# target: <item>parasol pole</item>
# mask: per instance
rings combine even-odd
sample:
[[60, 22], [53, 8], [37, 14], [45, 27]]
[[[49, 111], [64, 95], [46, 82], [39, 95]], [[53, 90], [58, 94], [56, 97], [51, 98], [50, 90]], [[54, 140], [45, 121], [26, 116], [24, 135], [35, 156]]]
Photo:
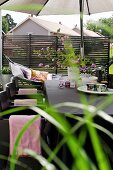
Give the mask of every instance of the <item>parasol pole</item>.
[[2, 11], [0, 9], [0, 70], [2, 70]]
[[84, 0], [79, 0], [80, 10], [80, 32], [81, 38], [80, 51], [81, 57], [84, 58], [84, 43], [83, 30], [83, 12], [84, 4]]

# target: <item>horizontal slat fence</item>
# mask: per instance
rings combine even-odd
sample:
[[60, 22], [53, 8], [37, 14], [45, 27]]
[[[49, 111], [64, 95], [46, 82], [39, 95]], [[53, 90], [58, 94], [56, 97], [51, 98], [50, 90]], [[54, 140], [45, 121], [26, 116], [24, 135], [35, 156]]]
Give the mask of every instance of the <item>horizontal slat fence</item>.
[[[41, 50], [43, 48], [45, 50], [49, 47], [54, 50], [53, 59], [56, 55], [57, 57], [57, 50], [63, 48], [63, 44], [61, 42], [61, 38], [60, 40], [57, 36], [53, 36], [33, 35], [19, 35], [15, 36], [11, 35], [5, 35], [7, 36], [3, 36], [3, 56], [6, 55], [12, 59], [13, 61], [24, 65], [33, 68], [38, 69], [38, 67], [39, 63], [43, 63], [47, 65], [51, 65], [51, 68], [45, 68], [50, 72], [55, 72], [56, 69], [52, 60], [48, 60], [47, 57], [47, 55], [43, 54], [39, 55], [39, 50]], [[84, 54], [86, 58], [88, 58], [93, 62], [94, 62], [99, 66], [109, 62], [109, 54], [110, 42], [109, 38], [105, 37], [84, 37]], [[76, 36], [70, 36], [71, 41], [74, 49], [76, 53], [80, 54], [80, 37]], [[8, 63], [4, 57], [3, 58], [3, 66], [7, 66], [9, 64]], [[58, 73], [60, 72], [64, 72], [64, 69], [58, 68]], [[43, 68], [42, 68], [43, 70], [45, 69]]]
[[[84, 53], [85, 57], [90, 59], [91, 61], [96, 63], [99, 66], [109, 62], [109, 54], [110, 42], [109, 38], [105, 37], [107, 38], [103, 37], [84, 37]], [[75, 50], [79, 55], [80, 52], [80, 37], [71, 37], [71, 41]]]
[[[39, 56], [38, 53], [38, 51], [42, 49], [42, 48], [45, 49], [48, 47], [50, 47], [56, 51], [57, 50], [57, 46], [56, 44], [57, 40], [55, 39], [58, 37], [54, 36], [42, 36], [34, 35], [36, 36], [30, 35], [23, 36], [18, 35], [16, 36], [4, 36], [3, 39], [3, 56], [6, 55], [12, 59], [10, 60], [14, 60], [13, 61], [24, 65], [29, 67], [37, 69], [39, 64], [41, 63], [48, 64], [52, 63], [51, 61], [47, 60], [45, 56], [43, 55]], [[8, 63], [4, 57], [3, 59], [3, 66], [4, 66], [8, 65]], [[54, 71], [53, 68], [47, 68], [51, 71]]]

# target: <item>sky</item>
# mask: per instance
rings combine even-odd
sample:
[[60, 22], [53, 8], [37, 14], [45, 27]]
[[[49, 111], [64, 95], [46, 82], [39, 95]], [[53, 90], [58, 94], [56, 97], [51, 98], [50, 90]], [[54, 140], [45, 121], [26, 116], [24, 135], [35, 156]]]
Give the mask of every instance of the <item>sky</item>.
[[[71, 28], [72, 28], [77, 25], [79, 28], [80, 23], [79, 25], [79, 19], [80, 21], [79, 17], [81, 16], [77, 15], [73, 15], [69, 16], [65, 15], [66, 16], [39, 16], [41, 17], [37, 16], [40, 18], [51, 21], [59, 23], [57, 22], [60, 22], [65, 25]], [[28, 17], [31, 14], [27, 14], [18, 12], [14, 12], [10, 11], [2, 10], [2, 16], [7, 15], [5, 14], [10, 14], [14, 20], [14, 22], [16, 22], [18, 24]], [[84, 16], [84, 24], [89, 20], [95, 20], [95, 21], [101, 18], [107, 18], [113, 16], [113, 10], [112, 12], [108, 12], [97, 14], [93, 14], [89, 16]]]

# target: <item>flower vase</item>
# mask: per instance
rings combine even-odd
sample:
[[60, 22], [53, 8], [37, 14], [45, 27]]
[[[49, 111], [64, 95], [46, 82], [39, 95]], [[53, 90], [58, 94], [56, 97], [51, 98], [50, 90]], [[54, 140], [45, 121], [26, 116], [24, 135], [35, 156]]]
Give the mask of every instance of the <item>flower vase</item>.
[[75, 81], [75, 82], [77, 85], [80, 79], [79, 68], [77, 67], [68, 67], [67, 69], [68, 75], [68, 79], [71, 81]]
[[68, 67], [67, 70], [68, 74], [68, 78], [69, 80], [73, 78], [73, 68], [72, 67]]

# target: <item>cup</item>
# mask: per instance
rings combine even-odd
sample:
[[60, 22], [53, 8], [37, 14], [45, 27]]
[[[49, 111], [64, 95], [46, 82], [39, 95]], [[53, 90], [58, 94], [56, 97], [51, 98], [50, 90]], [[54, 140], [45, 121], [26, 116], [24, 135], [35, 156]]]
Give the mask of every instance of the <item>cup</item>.
[[105, 84], [96, 84], [96, 88], [98, 92], [103, 92], [107, 91], [107, 85]]
[[75, 88], [75, 80], [70, 80], [70, 88]]
[[59, 88], [64, 88], [65, 87], [65, 83], [62, 77], [59, 79]]
[[65, 82], [65, 87], [71, 88], [70, 87], [70, 82], [71, 81], [67, 80]]
[[96, 84], [94, 83], [87, 83], [87, 90], [90, 91], [96, 91]]

